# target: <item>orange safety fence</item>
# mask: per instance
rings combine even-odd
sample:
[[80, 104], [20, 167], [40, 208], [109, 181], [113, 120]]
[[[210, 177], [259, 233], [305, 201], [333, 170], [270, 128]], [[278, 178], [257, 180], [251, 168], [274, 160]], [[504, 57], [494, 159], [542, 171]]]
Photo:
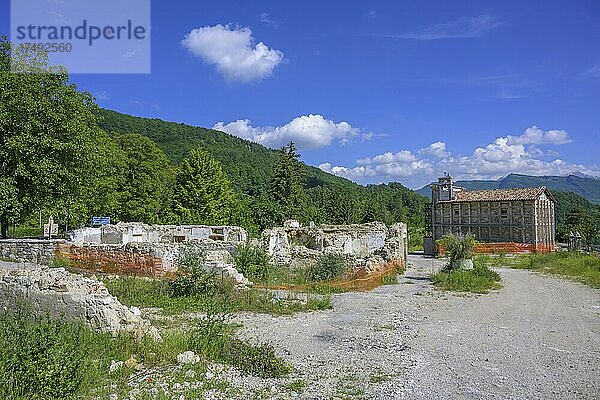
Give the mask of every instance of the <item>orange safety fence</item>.
[[[404, 269], [404, 262], [400, 259], [388, 261], [382, 268], [370, 273], [363, 267], [353, 274], [352, 278], [332, 281], [322, 282], [319, 284], [324, 284], [329, 287], [341, 289], [345, 291], [368, 291], [382, 285], [384, 277], [389, 275], [396, 274]], [[297, 291], [303, 291], [312, 288], [316, 284], [269, 285], [254, 284], [252, 287], [264, 289], [271, 289]]]
[[163, 263], [161, 258], [140, 252], [136, 252], [124, 250], [83, 247], [66, 244], [59, 244], [56, 249], [55, 254], [58, 257], [64, 258], [72, 262], [76, 268], [92, 272], [97, 272], [119, 274], [143, 276], [160, 276], [164, 275]]
[[[554, 251], [554, 245], [533, 244], [529, 243], [505, 242], [498, 242], [496, 243], [477, 243], [474, 250], [474, 253], [479, 254], [516, 254], [539, 253], [546, 253]], [[441, 245], [437, 245], [436, 249], [438, 255], [446, 255], [445, 247]]]

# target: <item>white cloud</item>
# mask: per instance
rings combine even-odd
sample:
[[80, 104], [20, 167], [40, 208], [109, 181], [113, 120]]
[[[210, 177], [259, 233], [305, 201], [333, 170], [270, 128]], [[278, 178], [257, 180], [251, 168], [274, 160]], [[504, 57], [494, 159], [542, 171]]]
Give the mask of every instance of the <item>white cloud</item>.
[[371, 164], [380, 165], [388, 164], [396, 162], [408, 162], [417, 160], [416, 156], [411, 153], [412, 152], [405, 150], [395, 153], [387, 152], [383, 154], [376, 156], [372, 158], [366, 158], [357, 160], [357, 164], [362, 165], [367, 165]]
[[405, 162], [394, 162], [382, 164], [370, 164], [354, 167], [334, 166], [330, 163], [323, 163], [318, 166], [321, 170], [358, 182], [379, 182], [395, 180], [403, 178], [408, 178], [417, 175], [431, 175], [433, 172], [433, 167], [427, 160], [416, 160]]
[[544, 131], [533, 125], [520, 135], [500, 137], [487, 145], [475, 148], [470, 154], [453, 156], [447, 151], [445, 142], [436, 142], [419, 151], [419, 158], [407, 149], [396, 153], [388, 152], [368, 158], [359, 159], [354, 167], [342, 166], [325, 163], [318, 166], [323, 170], [362, 183], [382, 182], [396, 180], [415, 188], [430, 182], [446, 170], [458, 179], [497, 179], [510, 173], [520, 173], [532, 175], [566, 175], [578, 172], [600, 177], [600, 167], [568, 162], [559, 158], [558, 153], [540, 148], [542, 146], [563, 144], [571, 142], [568, 132], [561, 130]]
[[426, 154], [439, 158], [445, 158], [450, 156], [450, 154], [446, 149], [446, 143], [439, 141], [432, 143], [431, 145], [426, 148], [420, 150], [421, 155], [422, 154]]
[[534, 125], [531, 127], [526, 129], [524, 133], [518, 136], [507, 136], [508, 140], [511, 144], [521, 144], [526, 145], [531, 144], [535, 145], [548, 144], [564, 144], [572, 142], [567, 131], [561, 130], [553, 130], [545, 131]]
[[469, 38], [478, 37], [504, 24], [488, 14], [484, 14], [475, 17], [464, 17], [457, 20], [435, 25], [416, 31], [402, 34], [386, 35], [385, 36], [405, 39], [424, 40], [433, 40], [455, 38]]
[[196, 28], [189, 32], [181, 42], [182, 46], [192, 54], [201, 58], [205, 62], [214, 66], [227, 80], [249, 82], [261, 80], [271, 75], [275, 67], [284, 61], [284, 54], [279, 50], [271, 49], [261, 41], [254, 46], [251, 28], [242, 28], [219, 25]]
[[331, 145], [334, 141], [345, 143], [358, 138], [368, 140], [372, 135], [368, 133], [363, 133], [358, 129], [343, 121], [337, 123], [331, 120], [326, 119], [321, 115], [309, 114], [295, 118], [285, 125], [274, 127], [258, 127], [252, 126], [251, 121], [247, 119], [237, 120], [229, 123], [219, 122], [215, 124], [213, 128], [242, 138], [257, 142], [269, 147], [279, 147], [293, 141], [299, 149], [316, 149]]

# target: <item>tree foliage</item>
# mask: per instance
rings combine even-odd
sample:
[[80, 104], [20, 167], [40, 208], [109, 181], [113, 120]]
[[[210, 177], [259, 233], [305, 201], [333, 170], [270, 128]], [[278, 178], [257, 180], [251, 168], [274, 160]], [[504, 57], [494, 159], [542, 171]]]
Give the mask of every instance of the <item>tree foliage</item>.
[[287, 146], [283, 146], [279, 151], [279, 157], [274, 169], [270, 187], [270, 197], [284, 209], [290, 218], [300, 219], [303, 214], [303, 206], [305, 206], [306, 196], [303, 188], [304, 176], [299, 158], [300, 156], [296, 151], [296, 147], [292, 141]]
[[143, 221], [149, 223], [159, 223], [167, 220], [170, 213], [171, 199], [173, 194], [174, 174], [169, 160], [159, 148], [148, 138], [139, 134], [129, 133], [131, 134], [115, 134], [113, 139], [120, 151], [116, 164], [123, 163], [125, 167], [121, 181], [118, 187], [118, 193], [120, 194], [118, 215], [119, 219], [126, 221]]
[[234, 203], [234, 194], [220, 164], [202, 149], [198, 148], [191, 151], [178, 168], [174, 198], [174, 210], [181, 223], [192, 224], [225, 224], [229, 222], [232, 216]]
[[[95, 106], [90, 95], [78, 91], [75, 85], [70, 83], [68, 75], [64, 70], [49, 66], [46, 53], [14, 47], [4, 38], [0, 38], [0, 160], [1, 192], [3, 197], [0, 217], [2, 228], [2, 235], [6, 237], [8, 222], [21, 220], [29, 213], [44, 208], [54, 213], [64, 212], [81, 204], [82, 192], [95, 166], [92, 139], [98, 131], [93, 112]], [[11, 65], [11, 55], [19, 57]]]

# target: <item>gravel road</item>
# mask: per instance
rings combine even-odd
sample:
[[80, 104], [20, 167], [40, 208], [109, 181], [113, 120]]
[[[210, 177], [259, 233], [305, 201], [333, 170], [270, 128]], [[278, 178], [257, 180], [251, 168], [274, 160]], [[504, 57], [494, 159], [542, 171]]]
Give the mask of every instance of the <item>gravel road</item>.
[[486, 295], [454, 295], [432, 289], [428, 275], [440, 267], [443, 262], [411, 254], [408, 269], [398, 285], [383, 286], [368, 293], [347, 293], [334, 296], [334, 310], [277, 317], [249, 314], [238, 317], [244, 323], [243, 334], [272, 342], [297, 368], [293, 379], [300, 379], [307, 384], [299, 398], [456, 399], [532, 399], [600, 399], [600, 291], [577, 283], [526, 271], [500, 268], [504, 288]]

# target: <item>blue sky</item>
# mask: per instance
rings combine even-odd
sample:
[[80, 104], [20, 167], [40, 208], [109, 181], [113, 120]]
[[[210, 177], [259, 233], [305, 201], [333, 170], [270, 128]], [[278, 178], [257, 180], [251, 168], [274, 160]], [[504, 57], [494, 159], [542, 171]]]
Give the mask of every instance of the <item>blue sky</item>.
[[[72, 81], [96, 96], [99, 105], [122, 112], [209, 127], [213, 127], [275, 147], [291, 139], [297, 142], [305, 162], [361, 183], [398, 181], [416, 189], [446, 170], [458, 178], [498, 178], [512, 172], [539, 175], [567, 174], [577, 171], [600, 176], [599, 150], [600, 124], [600, 3], [596, 1], [451, 1], [382, 1], [360, 2], [338, 1], [152, 1], [151, 74], [71, 74]], [[0, 32], [8, 32], [8, 12], [0, 14]]]

